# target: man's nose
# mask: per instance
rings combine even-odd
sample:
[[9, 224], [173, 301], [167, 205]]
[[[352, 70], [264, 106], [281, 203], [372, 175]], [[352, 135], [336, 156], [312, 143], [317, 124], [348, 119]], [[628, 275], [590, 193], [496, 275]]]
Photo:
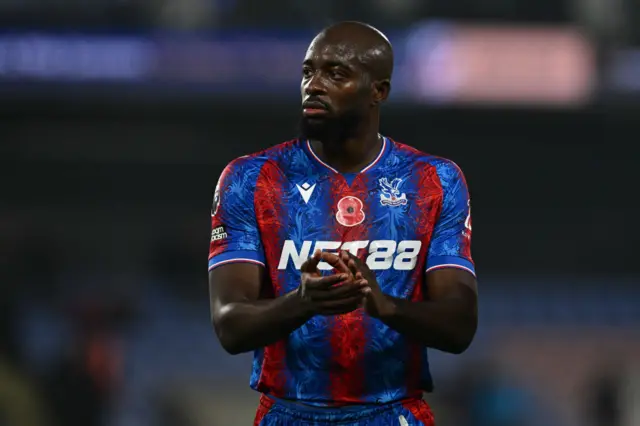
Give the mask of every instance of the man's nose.
[[324, 85], [320, 76], [317, 73], [311, 77], [306, 83], [304, 87], [304, 91], [306, 95], [315, 95], [322, 94], [326, 93], [326, 89]]

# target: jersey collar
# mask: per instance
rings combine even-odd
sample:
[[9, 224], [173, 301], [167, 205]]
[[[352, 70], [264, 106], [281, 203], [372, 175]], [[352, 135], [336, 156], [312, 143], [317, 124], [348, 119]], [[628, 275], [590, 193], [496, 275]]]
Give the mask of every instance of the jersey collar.
[[[390, 144], [390, 142], [387, 137], [380, 135], [382, 139], [382, 146], [380, 152], [372, 162], [357, 173], [364, 173], [370, 170], [379, 163], [384, 155], [388, 151]], [[341, 173], [335, 169], [328, 164], [321, 160], [319, 156], [314, 152], [309, 140], [304, 140], [303, 144], [310, 155], [315, 161], [327, 169], [337, 174]]]

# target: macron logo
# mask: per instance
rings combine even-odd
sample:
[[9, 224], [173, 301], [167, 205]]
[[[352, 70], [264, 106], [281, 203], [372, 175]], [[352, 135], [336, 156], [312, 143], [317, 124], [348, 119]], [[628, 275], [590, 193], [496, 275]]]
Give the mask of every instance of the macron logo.
[[311, 185], [305, 182], [301, 186], [297, 184], [296, 185], [296, 186], [302, 197], [305, 203], [309, 203], [308, 202], [316, 186], [316, 184]]

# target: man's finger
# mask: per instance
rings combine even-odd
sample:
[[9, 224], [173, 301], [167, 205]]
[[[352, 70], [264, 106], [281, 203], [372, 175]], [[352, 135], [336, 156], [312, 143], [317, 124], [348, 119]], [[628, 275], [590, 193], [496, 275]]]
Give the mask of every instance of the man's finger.
[[345, 250], [340, 253], [340, 256], [344, 263], [346, 264], [349, 271], [352, 275], [356, 276], [360, 268], [363, 264], [358, 257], [349, 251]]
[[348, 263], [348, 267], [351, 273], [355, 276], [360, 273], [358, 267], [358, 266], [354, 260], [353, 259], [349, 259]]
[[319, 301], [338, 300], [358, 296], [362, 297], [366, 294], [365, 289], [369, 287], [365, 280], [357, 283], [347, 283], [330, 287], [330, 288], [322, 290], [311, 290], [309, 293], [309, 297], [315, 301]]
[[337, 274], [328, 276], [318, 277], [309, 276], [305, 277], [305, 286], [309, 289], [326, 289], [334, 285], [345, 281], [349, 279], [349, 274]]
[[349, 273], [350, 271], [345, 263], [337, 254], [329, 252], [321, 252], [321, 260], [329, 264], [335, 269], [340, 272]]
[[305, 261], [301, 267], [301, 272], [306, 273], [312, 273], [317, 271], [317, 267], [319, 263], [321, 260], [321, 256], [322, 252], [320, 250], [316, 250], [312, 256], [313, 257], [311, 257]]
[[344, 253], [346, 253], [347, 257], [355, 262], [357, 266], [361, 266], [363, 264], [362, 260], [349, 251], [345, 251]]
[[340, 256], [344, 263], [347, 265], [350, 259], [349, 254], [351, 253], [347, 250], [343, 250], [340, 252]]

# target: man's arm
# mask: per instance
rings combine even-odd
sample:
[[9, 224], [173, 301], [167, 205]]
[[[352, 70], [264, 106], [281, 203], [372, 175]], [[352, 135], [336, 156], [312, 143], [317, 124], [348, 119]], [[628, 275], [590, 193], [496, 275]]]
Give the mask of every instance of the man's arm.
[[477, 326], [477, 283], [471, 253], [471, 219], [469, 195], [465, 178], [458, 166], [446, 159], [434, 165], [442, 190], [441, 211], [431, 239], [427, 261], [426, 284], [426, 297], [424, 301], [416, 302], [391, 298], [388, 312], [382, 320], [391, 327], [408, 336], [412, 337], [430, 347], [453, 353], [460, 353], [467, 349], [474, 337]]
[[397, 331], [420, 342], [426, 346], [457, 354], [464, 352], [472, 342], [477, 326], [477, 285], [475, 277], [468, 272], [460, 269], [447, 268], [432, 271], [427, 274], [427, 300], [419, 302], [413, 302], [384, 295], [390, 303], [388, 311], [382, 312], [379, 319]]
[[[264, 277], [264, 266], [248, 263], [234, 263], [220, 266], [211, 270], [209, 274], [210, 302], [212, 321], [219, 339], [224, 349], [233, 355], [269, 345], [285, 338], [315, 315], [343, 314], [356, 309], [362, 299], [366, 282], [362, 280], [350, 280], [346, 265], [336, 257], [318, 251], [301, 266], [301, 283], [299, 288], [281, 297], [259, 300], [261, 287]], [[341, 272], [328, 276], [322, 276], [317, 267], [322, 259]]]
[[[430, 347], [453, 353], [460, 353], [467, 349], [474, 337], [477, 326], [477, 284], [475, 276], [475, 267], [471, 257], [471, 219], [468, 189], [462, 172], [453, 162], [442, 160], [435, 164], [435, 170], [442, 189], [441, 211], [430, 241], [427, 259], [425, 300], [415, 302], [384, 295], [377, 285], [371, 285], [371, 293], [367, 296], [371, 314], [399, 332], [412, 338]], [[369, 282], [375, 281], [375, 276], [361, 261], [357, 268]], [[358, 262], [355, 258], [353, 263], [349, 262], [349, 268], [355, 267]]]
[[264, 164], [261, 160], [244, 157], [232, 161], [224, 170], [216, 186], [211, 214], [212, 235], [209, 251], [209, 281], [211, 314], [214, 327], [224, 349], [233, 354], [249, 351], [276, 342], [304, 323], [308, 317], [292, 294], [268, 300], [259, 300], [262, 286], [266, 278], [264, 249], [261, 240], [255, 213], [254, 192]]
[[294, 292], [275, 299], [258, 300], [265, 271], [264, 266], [248, 263], [233, 263], [218, 267], [209, 272], [210, 303], [212, 322], [221, 344], [226, 351], [232, 354], [238, 354], [269, 345], [286, 337], [310, 318], [310, 314], [306, 311]]

